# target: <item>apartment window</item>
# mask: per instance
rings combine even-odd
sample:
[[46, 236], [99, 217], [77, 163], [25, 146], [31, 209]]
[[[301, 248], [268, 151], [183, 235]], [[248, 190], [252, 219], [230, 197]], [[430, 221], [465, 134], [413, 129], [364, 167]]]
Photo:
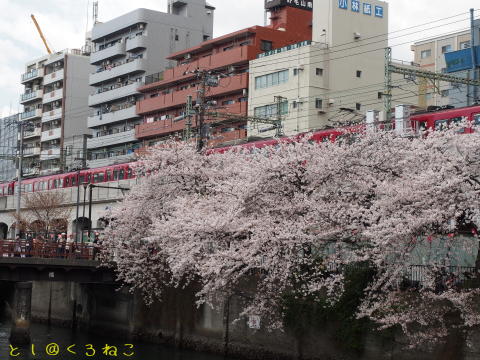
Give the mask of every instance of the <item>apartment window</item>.
[[294, 68], [293, 71], [293, 75], [296, 76], [298, 75], [299, 69], [298, 68]]
[[247, 41], [240, 43], [240, 46], [247, 46], [251, 44], [251, 41]]
[[316, 68], [316, 75], [319, 76], [323, 76], [323, 69], [321, 68]]
[[356, 103], [356, 110], [361, 110], [361, 104], [360, 103]]
[[443, 67], [445, 68], [441, 68], [441, 73], [446, 73], [447, 72], [447, 68]]
[[[256, 107], [254, 110], [254, 115], [257, 117], [273, 117], [277, 116], [277, 104], [271, 104], [266, 106]], [[288, 101], [283, 101], [280, 105], [280, 115], [284, 115], [288, 114]]]
[[431, 49], [426, 49], [428, 50], [422, 50], [421, 53], [421, 59], [425, 59], [431, 57]]
[[441, 92], [441, 96], [444, 97], [448, 97], [449, 95], [449, 91], [448, 89], [446, 90], [442, 90]]
[[443, 45], [441, 49], [442, 53], [442, 54], [447, 53], [452, 51], [452, 45], [445, 45], [444, 47]]
[[208, 41], [210, 38], [210, 36], [206, 35], [203, 36], [203, 41]]
[[428, 93], [425, 95], [426, 99], [427, 100], [431, 100], [433, 98], [433, 94], [432, 93]]
[[361, 78], [362, 74], [362, 71], [361, 70], [357, 70], [356, 72], [356, 76], [357, 78]]
[[223, 48], [223, 51], [228, 51], [233, 49], [234, 48], [233, 44], [232, 46], [230, 46]]
[[460, 49], [465, 49], [470, 48], [470, 41], [466, 41], [464, 42], [460, 42]]
[[258, 89], [268, 88], [269, 87], [278, 85], [287, 82], [289, 77], [288, 72], [288, 70], [285, 70], [281, 71], [265, 75], [256, 77], [255, 80], [255, 88]]
[[318, 99], [318, 97], [315, 101], [315, 107], [318, 109], [322, 109], [323, 107], [323, 101], [322, 99]]
[[175, 36], [175, 41], [179, 41], [179, 36], [177, 33]]
[[222, 102], [222, 105], [230, 105], [235, 103], [235, 101], [233, 100], [226, 100]]
[[261, 50], [264, 51], [271, 51], [273, 49], [273, 45], [271, 41], [261, 40]]
[[298, 102], [297, 101], [293, 101], [292, 106], [295, 110], [298, 106]]
[[247, 102], [248, 101], [248, 97], [242, 97], [238, 99], [238, 102]]

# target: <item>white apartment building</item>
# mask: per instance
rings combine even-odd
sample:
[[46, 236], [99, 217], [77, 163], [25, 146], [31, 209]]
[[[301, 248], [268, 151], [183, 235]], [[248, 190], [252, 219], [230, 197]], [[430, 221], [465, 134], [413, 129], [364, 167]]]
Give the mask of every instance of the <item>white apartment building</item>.
[[214, 7], [207, 4], [205, 0], [169, 0], [167, 13], [145, 9], [138, 9], [104, 23], [96, 24], [92, 31], [93, 52], [90, 58], [91, 64], [95, 66], [95, 71], [90, 75], [89, 84], [94, 87], [87, 104], [91, 107], [91, 113], [88, 119], [88, 127], [93, 131], [93, 137], [87, 141], [89, 156], [88, 166], [92, 168], [133, 160], [135, 150], [141, 145], [135, 137], [135, 127], [142, 121], [136, 113], [136, 103], [140, 98], [139, 87], [144, 84], [146, 76], [161, 72], [174, 64], [165, 58], [171, 53], [195, 46], [212, 37], [213, 31]]
[[[313, 0], [313, 41], [271, 51], [250, 62], [249, 115], [263, 117], [277, 116], [274, 96], [280, 96], [284, 98], [281, 108], [285, 135], [289, 135], [352, 121], [364, 116], [367, 109], [382, 109], [383, 103], [381, 96], [384, 86], [384, 62], [385, 56], [383, 48], [387, 47], [387, 36], [377, 37], [374, 44], [370, 37], [388, 33], [388, 3], [374, 0], [368, 2], [335, 0]], [[249, 136], [272, 136], [274, 131], [264, 131], [267, 126], [250, 123], [249, 128]]]
[[89, 134], [86, 119], [88, 115], [88, 96], [91, 90], [88, 84], [88, 77], [92, 69], [88, 55], [79, 50], [64, 50], [59, 52], [36, 59], [27, 63], [25, 67], [25, 72], [21, 77], [21, 82], [25, 89], [20, 98], [20, 102], [24, 107], [24, 112], [20, 114], [20, 120], [31, 124], [24, 133], [24, 165], [23, 172], [24, 176], [47, 175], [64, 171], [68, 166], [64, 160], [64, 139], [71, 136]]

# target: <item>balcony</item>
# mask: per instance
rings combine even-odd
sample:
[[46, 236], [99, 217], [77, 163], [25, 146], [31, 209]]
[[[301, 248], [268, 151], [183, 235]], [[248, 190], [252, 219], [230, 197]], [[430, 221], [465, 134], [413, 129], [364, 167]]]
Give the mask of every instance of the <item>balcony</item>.
[[63, 98], [63, 89], [59, 89], [52, 91], [43, 95], [43, 104], [44, 104], [59, 100]]
[[126, 51], [132, 51], [137, 50], [143, 48], [147, 48], [147, 44], [148, 40], [146, 36], [144, 35], [139, 35], [141, 36], [136, 36], [130, 39], [127, 39], [126, 44]]
[[44, 76], [43, 83], [45, 85], [64, 79], [64, 69], [61, 69]]
[[[175, 91], [169, 94], [156, 96], [158, 97], [145, 99], [141, 101], [137, 102], [137, 114], [142, 115], [157, 112], [165, 109], [178, 107], [184, 105], [186, 102], [187, 96], [192, 95], [195, 99], [196, 95], [196, 88], [191, 88], [180, 91]], [[248, 88], [249, 78], [248, 73], [238, 75], [221, 79], [219, 86], [210, 88], [206, 95], [209, 97], [221, 95], [226, 95], [230, 93], [238, 92]]]
[[42, 117], [42, 109], [36, 109], [34, 110], [22, 113], [20, 118], [21, 118], [22, 122], [24, 120], [31, 120]]
[[43, 94], [43, 90], [34, 90], [36, 91], [27, 92], [21, 95], [20, 99], [20, 103], [23, 104], [24, 104], [37, 100], [42, 99]]
[[56, 174], [60, 173], [61, 171], [60, 167], [56, 166], [58, 167], [53, 167], [48, 169], [44, 169], [40, 171], [40, 175], [45, 176], [49, 175]]
[[61, 157], [60, 156], [60, 148], [58, 147], [53, 147], [53, 148], [42, 150], [40, 154], [42, 156], [42, 160], [47, 160], [57, 158]]
[[44, 142], [56, 139], [60, 139], [61, 137], [61, 127], [50, 130], [42, 132], [41, 137], [41, 141]]
[[103, 61], [104, 60], [116, 57], [124, 56], [126, 53], [125, 46], [125, 42], [121, 41], [107, 48], [105, 48], [96, 52], [92, 53], [90, 56], [90, 63], [93, 64], [97, 64]]
[[140, 82], [135, 82], [125, 86], [120, 86], [111, 90], [110, 90], [95, 94], [89, 96], [88, 106], [92, 107], [93, 106], [119, 99], [134, 95], [139, 94], [138, 88], [144, 84]]
[[[187, 121], [183, 119], [178, 121], [172, 119], [162, 120], [150, 123], [146, 123], [136, 126], [136, 138], [139, 139], [151, 138], [153, 137], [164, 136], [174, 132], [181, 131], [185, 129], [185, 121]], [[239, 114], [245, 116], [247, 115], [248, 109], [247, 102], [238, 102], [236, 103], [222, 107], [217, 111], [220, 113], [222, 112], [232, 114]], [[210, 123], [218, 122], [223, 118], [220, 116], [216, 118], [206, 121]]]
[[25, 158], [26, 157], [39, 156], [41, 152], [41, 151], [40, 147], [30, 147], [28, 148], [24, 148], [23, 154]]
[[[191, 75], [184, 75], [186, 71], [198, 68], [203, 69], [213, 69], [225, 67], [242, 63], [248, 63], [248, 61], [255, 59], [258, 53], [255, 46], [240, 46], [230, 50], [213, 54], [190, 62], [187, 64], [178, 66], [164, 71], [163, 78], [158, 84], [167, 84], [171, 81], [185, 79], [193, 76]], [[141, 90], [148, 90], [151, 86], [146, 86]], [[159, 86], [157, 84], [153, 83], [151, 87]]]
[[92, 169], [116, 164], [120, 164], [130, 162], [135, 160], [136, 158], [135, 154], [132, 150], [129, 154], [113, 156], [102, 158], [91, 160], [88, 161], [88, 167]]
[[34, 167], [30, 167], [32, 168], [23, 168], [22, 172], [24, 177], [26, 177], [37, 176], [39, 173], [39, 169]]
[[136, 113], [136, 108], [134, 105], [127, 108], [120, 110], [116, 111], [112, 111], [101, 115], [90, 117], [88, 119], [88, 128], [92, 128], [109, 124], [125, 120], [140, 117]]
[[92, 86], [97, 85], [103, 82], [122, 76], [134, 73], [144, 72], [146, 68], [146, 61], [143, 59], [137, 59], [133, 60], [128, 58], [128, 61], [117, 64], [110, 65], [103, 70], [96, 73], [91, 74], [89, 84]]
[[[25, 131], [24, 134], [24, 140], [26, 139], [30, 139], [36, 137], [40, 137], [41, 135], [41, 128], [35, 128], [34, 131]], [[20, 135], [19, 136], [20, 138]]]
[[38, 69], [34, 69], [28, 72], [21, 75], [21, 83], [25, 83], [29, 81], [31, 81], [44, 76], [44, 69], [42, 68]]
[[53, 110], [45, 112], [43, 115], [42, 119], [42, 123], [48, 122], [57, 119], [61, 119], [62, 117], [62, 112], [63, 114], [62, 108], [58, 108]]
[[93, 149], [108, 146], [126, 143], [132, 142], [136, 141], [135, 134], [135, 130], [131, 130], [127, 131], [114, 134], [98, 137], [92, 138], [87, 140], [87, 149]]

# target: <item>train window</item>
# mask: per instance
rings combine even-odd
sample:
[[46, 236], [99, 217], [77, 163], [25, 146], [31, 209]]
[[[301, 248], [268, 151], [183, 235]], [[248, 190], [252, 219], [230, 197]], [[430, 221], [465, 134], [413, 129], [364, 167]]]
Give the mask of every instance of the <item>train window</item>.
[[29, 183], [31, 184], [26, 184], [25, 187], [25, 192], [32, 192], [33, 190], [33, 184]]
[[67, 177], [65, 180], [65, 187], [69, 187], [70, 185], [70, 178]]
[[8, 195], [13, 195], [14, 193], [14, 188], [13, 186], [9, 186], [8, 189]]
[[128, 178], [132, 178], [133, 174], [133, 172], [131, 168], [128, 168], [127, 172], [127, 176]]
[[112, 179], [112, 172], [111, 170], [107, 170], [106, 173], [106, 181], [111, 181]]
[[119, 169], [114, 169], [113, 174], [113, 180], [115, 181], [119, 179]]
[[120, 175], [119, 179], [121, 180], [124, 179], [125, 174], [124, 169], [120, 169]]
[[447, 128], [448, 126], [448, 119], [443, 119], [445, 120], [439, 120], [435, 121], [435, 130], [443, 130]]
[[474, 117], [474, 124], [476, 125], [480, 125], [480, 114], [475, 114]]
[[49, 182], [46, 181], [42, 182], [42, 190], [48, 190], [48, 183]]
[[76, 186], [76, 184], [77, 176], [75, 175], [73, 176], [72, 176], [71, 180], [71, 184], [72, 186]]
[[103, 182], [104, 180], [104, 173], [96, 173], [94, 176], [94, 183], [96, 183]]

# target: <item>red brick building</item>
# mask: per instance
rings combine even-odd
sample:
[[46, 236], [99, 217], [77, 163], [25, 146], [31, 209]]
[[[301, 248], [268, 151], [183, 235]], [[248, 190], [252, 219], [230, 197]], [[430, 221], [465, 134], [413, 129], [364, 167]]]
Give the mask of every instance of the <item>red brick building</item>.
[[[184, 115], [188, 96], [192, 96], [195, 104], [199, 80], [190, 72], [197, 69], [210, 70], [229, 75], [219, 80], [219, 86], [206, 88], [206, 100], [214, 104], [211, 111], [247, 116], [249, 79], [248, 73], [249, 61], [256, 58], [259, 54], [303, 41], [312, 39], [312, 8], [300, 8], [294, 5], [288, 5], [288, 1], [277, 1], [273, 7], [269, 6], [271, 24], [267, 26], [254, 26], [204, 42], [198, 46], [172, 54], [167, 58], [177, 61], [177, 66], [149, 78], [146, 83], [140, 90], [144, 95], [144, 100], [137, 102], [137, 113], [144, 118], [144, 122], [136, 127], [136, 137], [144, 142], [145, 147], [172, 136], [181, 138], [185, 129], [187, 120]], [[211, 124], [209, 135], [209, 146], [225, 145], [241, 141], [247, 137], [247, 121], [238, 120], [222, 122], [221, 118], [212, 119], [207, 116], [205, 121]], [[195, 128], [195, 116], [191, 123]]]

